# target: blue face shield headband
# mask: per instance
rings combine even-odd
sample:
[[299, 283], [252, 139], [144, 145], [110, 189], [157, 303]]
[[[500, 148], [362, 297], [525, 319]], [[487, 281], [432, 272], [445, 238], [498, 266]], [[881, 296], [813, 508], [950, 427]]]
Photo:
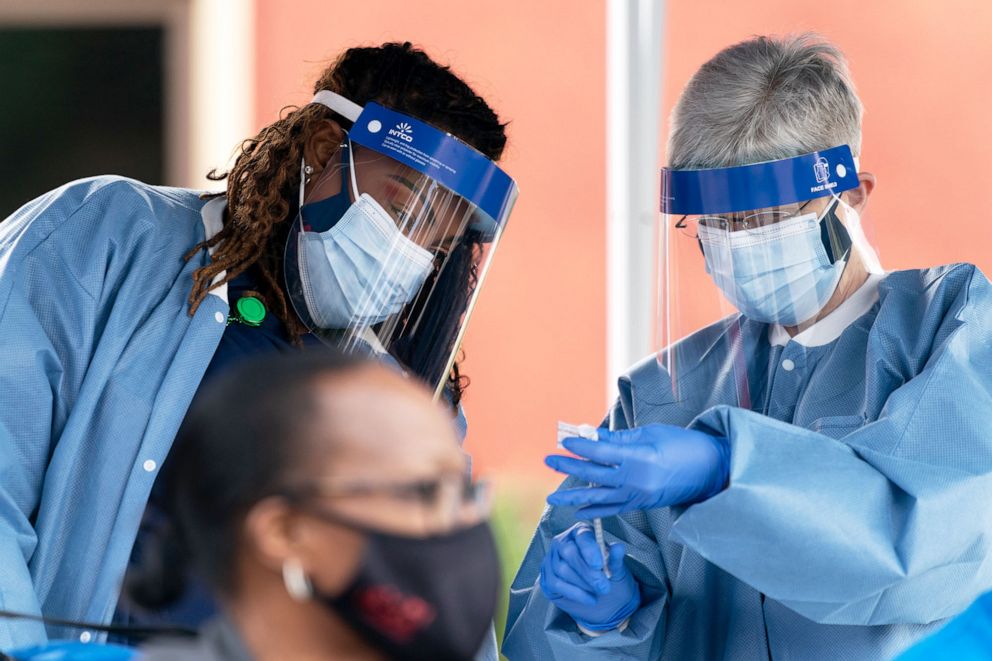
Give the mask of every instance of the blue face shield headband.
[[837, 196], [841, 193], [858, 187], [859, 183], [855, 158], [846, 144], [825, 150], [784, 159], [733, 167], [695, 170], [675, 170], [663, 167], [661, 174], [661, 212], [672, 216], [727, 214], [774, 208], [828, 196]]
[[[727, 298], [744, 316], [759, 321], [794, 326], [815, 317], [830, 299], [842, 275], [852, 244], [851, 236], [837, 215], [840, 193], [858, 187], [857, 164], [847, 145], [792, 158], [737, 167], [702, 170], [662, 170], [662, 212], [676, 218], [675, 227], [697, 238], [704, 255], [708, 273]], [[814, 202], [820, 198], [831, 198], [828, 204]]]
[[324, 105], [354, 123], [348, 134], [350, 142], [379, 153], [435, 181], [440, 185], [460, 196], [474, 206], [472, 229], [480, 231], [487, 240], [491, 240], [502, 230], [518, 194], [516, 182], [491, 160], [458, 138], [415, 118], [371, 102], [362, 107], [329, 90], [320, 90], [311, 102]]

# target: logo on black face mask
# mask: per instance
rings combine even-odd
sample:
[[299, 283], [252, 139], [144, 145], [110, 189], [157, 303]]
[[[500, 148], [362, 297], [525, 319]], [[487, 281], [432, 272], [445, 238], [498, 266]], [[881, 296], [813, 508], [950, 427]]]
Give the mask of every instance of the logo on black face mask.
[[436, 619], [436, 611], [429, 603], [415, 595], [406, 595], [392, 585], [375, 585], [367, 588], [355, 595], [354, 599], [368, 623], [398, 643], [408, 643]]
[[407, 122], [399, 122], [395, 128], [388, 131], [389, 135], [400, 139], [411, 144], [413, 140], [412, 134], [413, 132], [413, 127]]

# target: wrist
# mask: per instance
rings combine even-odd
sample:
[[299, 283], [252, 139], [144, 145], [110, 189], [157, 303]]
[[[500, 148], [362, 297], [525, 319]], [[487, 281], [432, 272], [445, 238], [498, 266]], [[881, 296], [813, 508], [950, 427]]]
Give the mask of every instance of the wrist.
[[722, 491], [727, 487], [729, 481], [730, 463], [730, 446], [729, 441], [726, 437], [720, 436], [710, 436], [715, 456], [715, 469], [712, 474], [712, 478], [696, 502], [703, 501], [716, 495]]
[[[598, 637], [604, 635], [611, 630], [602, 630], [598, 631], [585, 628], [582, 624], [576, 621], [577, 628], [585, 635], [591, 637]], [[615, 629], [621, 633], [627, 629], [630, 619], [628, 618], [619, 624]]]
[[639, 586], [635, 583], [635, 587], [631, 596], [627, 603], [613, 614], [607, 621], [601, 622], [590, 622], [573, 617], [579, 629], [587, 635], [601, 635], [615, 629], [622, 631], [627, 627], [630, 619], [640, 606], [641, 597], [640, 596]]

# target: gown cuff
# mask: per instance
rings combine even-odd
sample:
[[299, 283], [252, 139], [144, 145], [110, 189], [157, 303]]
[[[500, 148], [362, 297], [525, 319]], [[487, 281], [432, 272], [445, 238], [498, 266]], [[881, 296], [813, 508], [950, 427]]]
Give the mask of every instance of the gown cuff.
[[622, 621], [619, 625], [612, 629], [596, 631], [588, 629], [576, 622], [577, 628], [585, 635], [591, 637], [598, 637], [614, 631], [622, 632], [626, 630], [630, 621], [629, 617]]

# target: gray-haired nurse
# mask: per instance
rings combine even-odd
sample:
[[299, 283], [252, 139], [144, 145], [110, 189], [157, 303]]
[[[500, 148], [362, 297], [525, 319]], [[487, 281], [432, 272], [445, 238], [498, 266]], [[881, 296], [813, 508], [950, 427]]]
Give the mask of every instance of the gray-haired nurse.
[[[564, 444], [575, 456], [549, 456], [548, 465], [571, 477], [554, 494], [513, 586], [504, 653], [512, 659], [889, 659], [992, 587], [992, 437], [987, 430], [992, 408], [992, 290], [986, 277], [970, 263], [885, 273], [867, 237], [864, 212], [876, 178], [860, 169], [862, 106], [838, 49], [809, 35], [786, 39], [757, 38], [728, 48], [703, 65], [686, 86], [673, 115], [668, 167], [662, 171], [663, 341], [658, 351], [619, 380], [619, 397], [596, 441], [569, 439]], [[603, 516], [607, 553], [602, 555], [586, 519]], [[710, 295], [716, 321], [700, 329], [700, 306]], [[920, 154], [917, 173], [926, 180], [928, 154]], [[954, 218], [941, 218], [940, 232], [953, 233]]]

